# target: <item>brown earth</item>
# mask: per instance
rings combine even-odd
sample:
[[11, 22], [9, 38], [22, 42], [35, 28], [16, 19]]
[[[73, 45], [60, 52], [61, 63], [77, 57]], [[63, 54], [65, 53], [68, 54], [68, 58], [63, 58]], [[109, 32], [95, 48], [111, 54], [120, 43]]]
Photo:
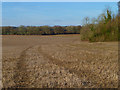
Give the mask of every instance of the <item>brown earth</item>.
[[18, 87], [19, 88], [23, 87], [32, 88], [85, 88], [117, 88], [118, 86], [118, 43], [116, 42], [95, 42], [97, 43], [84, 42], [80, 40], [80, 35], [73, 35], [41, 36], [11, 36], [7, 35], [9, 36], [3, 36], [3, 49], [2, 53], [3, 59], [2, 58], [3, 68], [3, 87], [6, 88], [14, 88]]

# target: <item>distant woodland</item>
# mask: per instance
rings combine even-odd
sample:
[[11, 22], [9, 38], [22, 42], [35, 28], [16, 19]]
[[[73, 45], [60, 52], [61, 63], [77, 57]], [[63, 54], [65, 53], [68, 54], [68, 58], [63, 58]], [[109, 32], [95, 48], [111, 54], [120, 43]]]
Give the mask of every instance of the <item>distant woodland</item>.
[[17, 27], [5, 26], [7, 27], [2, 27], [2, 35], [51, 35], [66, 34], [80, 34], [81, 26], [52, 26], [54, 27], [48, 26], [21, 26]]

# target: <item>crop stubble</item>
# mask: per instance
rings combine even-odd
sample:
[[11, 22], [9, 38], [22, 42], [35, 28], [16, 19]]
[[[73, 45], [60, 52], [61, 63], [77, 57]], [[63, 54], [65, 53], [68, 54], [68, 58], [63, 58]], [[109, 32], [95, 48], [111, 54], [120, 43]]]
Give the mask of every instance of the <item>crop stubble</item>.
[[116, 42], [100, 42], [94, 43], [84, 42], [80, 40], [80, 36], [78, 35], [70, 35], [66, 36], [62, 35], [64, 36], [3, 36], [3, 85], [5, 88], [10, 87], [25, 88], [23, 87], [32, 88], [47, 88], [45, 87], [70, 88], [99, 88], [103, 87], [104, 88], [117, 88], [118, 86], [118, 43]]

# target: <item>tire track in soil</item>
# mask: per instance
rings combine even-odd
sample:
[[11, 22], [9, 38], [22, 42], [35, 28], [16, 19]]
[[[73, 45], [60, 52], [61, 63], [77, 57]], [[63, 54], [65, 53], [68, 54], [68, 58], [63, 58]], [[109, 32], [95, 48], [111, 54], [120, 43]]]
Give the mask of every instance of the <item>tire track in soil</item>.
[[[60, 67], [62, 67], [69, 71], [69, 73], [73, 74], [73, 73], [77, 75], [79, 78], [81, 74], [81, 72], [78, 72], [78, 71], [74, 69], [69, 67], [69, 66], [66, 65], [69, 63], [63, 62], [57, 59], [52, 57], [46, 53], [42, 51], [41, 45], [38, 49], [38, 51], [45, 57], [43, 58], [47, 58], [50, 62], [51, 63], [52, 63]], [[91, 87], [91, 85], [94, 87], [93, 85], [98, 86], [96, 84], [98, 83], [92, 83], [94, 82], [90, 81], [83, 79], [85, 80], [80, 80], [82, 81], [82, 85], [84, 85], [80, 88], [83, 88], [87, 86], [87, 87]], [[83, 70], [83, 72], [84, 72], [84, 71]]]
[[[28, 89], [29, 85], [30, 80], [28, 79], [30, 79], [29, 74], [27, 70], [27, 65], [26, 64], [27, 60], [26, 59], [27, 55], [26, 54], [27, 50], [33, 47], [34, 46], [32, 46], [28, 48], [23, 51], [18, 59], [17, 66], [16, 64], [16, 69], [14, 77], [15, 86], [12, 87], [19, 88], [26, 88], [27, 87]], [[42, 50], [41, 46], [38, 47], [38, 52], [45, 58], [47, 58], [50, 62], [51, 63], [52, 63], [60, 67], [62, 67], [69, 71], [69, 73], [73, 74], [73, 73], [77, 75], [79, 78], [82, 71], [80, 72], [79, 72], [76, 70], [72, 68], [69, 68], [68, 63], [67, 62], [63, 62], [57, 59], [52, 57], [46, 53]], [[84, 86], [80, 88], [82, 88], [87, 87], [85, 86], [90, 87], [92, 84], [92, 86], [97, 84], [98, 83], [94, 83], [90, 81], [89, 82], [86, 78], [86, 80], [81, 80], [83, 85]]]
[[33, 48], [31, 47], [33, 46], [29, 47], [23, 51], [21, 53], [20, 57], [18, 59], [18, 63], [17, 61], [16, 68], [14, 78], [15, 86], [12, 87], [15, 88], [27, 88], [29, 85], [29, 78], [30, 80], [29, 74], [27, 70], [27, 66], [26, 61], [27, 63], [26, 56], [27, 56], [26, 53], [28, 49]]

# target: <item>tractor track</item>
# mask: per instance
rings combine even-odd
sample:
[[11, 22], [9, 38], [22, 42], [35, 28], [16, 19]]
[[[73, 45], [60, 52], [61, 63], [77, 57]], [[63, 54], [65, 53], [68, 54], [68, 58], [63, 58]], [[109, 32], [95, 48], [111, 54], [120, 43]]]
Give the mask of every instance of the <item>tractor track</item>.
[[26, 54], [27, 50], [33, 47], [32, 45], [31, 47], [29, 47], [23, 51], [18, 59], [18, 61], [16, 67], [14, 78], [15, 86], [12, 87], [17, 88], [25, 88], [29, 86], [29, 82], [28, 84], [29, 80], [29, 77], [30, 79], [29, 74], [27, 71], [27, 66], [26, 68], [27, 65], [26, 64], [27, 60], [26, 59], [27, 55]]
[[[68, 70], [70, 74], [74, 74], [77, 75], [77, 77], [79, 77], [79, 79], [82, 71], [81, 72], [79, 72], [73, 68], [70, 68], [68, 64], [70, 63], [64, 62], [59, 60], [57, 58], [54, 58], [49, 55], [47, 53], [43, 52], [43, 50], [42, 49], [41, 46], [39, 46], [38, 50], [44, 56], [44, 58], [47, 58], [49, 60], [50, 63], [57, 65], [58, 67], [63, 67], [65, 70]], [[90, 87], [91, 85], [95, 85], [95, 83], [93, 84], [92, 81], [89, 81], [87, 79], [86, 80], [84, 79], [84, 80], [81, 79], [82, 87], [81, 88], [83, 88], [87, 86], [87, 87]], [[84, 72], [84, 71], [83, 71]], [[96, 83], [97, 83], [97, 82]]]

